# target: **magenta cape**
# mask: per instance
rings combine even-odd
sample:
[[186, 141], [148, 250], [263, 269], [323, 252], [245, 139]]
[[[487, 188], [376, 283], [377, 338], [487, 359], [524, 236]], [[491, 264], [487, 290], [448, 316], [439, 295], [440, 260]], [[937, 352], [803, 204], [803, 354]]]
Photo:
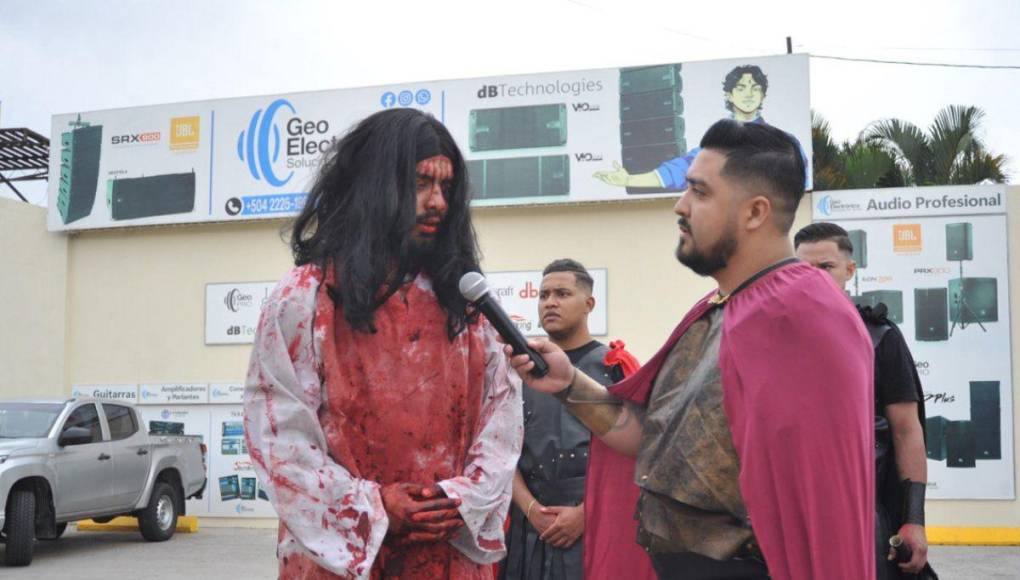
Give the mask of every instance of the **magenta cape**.
[[[757, 538], [773, 579], [828, 579], [871, 580], [875, 578], [874, 517], [873, 349], [865, 329], [852, 304], [825, 273], [800, 262], [771, 271], [726, 302], [719, 359], [726, 412], [741, 467], [738, 483]], [[653, 383], [667, 355], [686, 330], [711, 307], [706, 298], [693, 307], [657, 354], [633, 375], [609, 388], [615, 396], [646, 405]]]

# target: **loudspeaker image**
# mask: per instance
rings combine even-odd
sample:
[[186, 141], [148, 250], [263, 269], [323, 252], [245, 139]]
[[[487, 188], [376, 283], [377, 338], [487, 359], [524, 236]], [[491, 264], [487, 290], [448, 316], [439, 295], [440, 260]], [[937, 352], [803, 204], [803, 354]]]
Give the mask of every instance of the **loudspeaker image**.
[[885, 305], [888, 310], [887, 316], [889, 320], [897, 324], [903, 324], [903, 293], [898, 290], [877, 290], [863, 292], [861, 296], [854, 298], [854, 302], [858, 304], [870, 306], [874, 308], [880, 303]]
[[850, 230], [847, 233], [853, 247], [852, 258], [859, 269], [863, 269], [867, 268], [867, 232], [863, 230]]
[[469, 118], [469, 146], [471, 151], [484, 151], [563, 146], [567, 141], [567, 112], [565, 103], [471, 110]]
[[191, 212], [194, 208], [195, 198], [195, 172], [170, 174], [111, 180], [107, 181], [107, 201], [113, 221]]
[[474, 160], [467, 162], [469, 177], [475, 199], [492, 199], [496, 198], [565, 195], [569, 194], [570, 182], [569, 159], [567, 155]]
[[947, 288], [915, 288], [914, 297], [915, 338], [919, 341], [947, 341], [949, 328], [948, 317]]
[[[646, 145], [675, 143], [680, 140], [684, 139], [684, 121], [683, 117], [675, 115], [668, 117], [663, 117], [625, 122], [620, 125], [621, 143], [624, 148], [629, 147]], [[667, 161], [667, 157], [659, 161]]]
[[[682, 139], [671, 143], [628, 147], [623, 148], [621, 154], [624, 168], [631, 174], [644, 173], [657, 169], [663, 162], [686, 155], [686, 141]], [[645, 188], [627, 188], [639, 191]]]
[[669, 64], [655, 66], [624, 68], [620, 70], [620, 94], [624, 95], [636, 93], [641, 93], [669, 89], [679, 93], [682, 89], [681, 70], [681, 64]]
[[939, 461], [945, 460], [946, 456], [946, 449], [945, 428], [949, 421], [944, 417], [939, 416], [927, 417], [925, 423], [925, 439], [927, 458]]
[[1001, 426], [1000, 381], [970, 381], [970, 403], [971, 421], [974, 427], [976, 454], [976, 459], [1001, 459]]
[[625, 122], [652, 118], [673, 116], [682, 114], [684, 109], [683, 98], [674, 88], [644, 93], [623, 94], [620, 98], [620, 122]]
[[946, 257], [947, 261], [964, 261], [973, 259], [973, 225], [968, 222], [946, 224], [945, 228], [946, 236]]
[[994, 322], [998, 321], [997, 280], [993, 278], [964, 277], [949, 280], [949, 298], [950, 320], [957, 323]]
[[102, 139], [102, 126], [79, 122], [71, 123], [74, 128], [61, 134], [61, 154], [60, 177], [58, 188], [57, 208], [65, 225], [90, 215], [94, 205], [97, 192]]
[[976, 466], [976, 453], [975, 434], [972, 421], [967, 420], [961, 421], [949, 421], [945, 428], [946, 454], [947, 467], [954, 468], [972, 468]]

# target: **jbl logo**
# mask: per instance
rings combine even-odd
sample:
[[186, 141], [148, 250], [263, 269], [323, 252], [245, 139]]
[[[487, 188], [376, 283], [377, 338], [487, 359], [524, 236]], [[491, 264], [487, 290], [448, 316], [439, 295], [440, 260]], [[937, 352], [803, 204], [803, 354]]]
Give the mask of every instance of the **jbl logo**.
[[179, 117], [171, 119], [170, 138], [170, 149], [174, 151], [195, 150], [199, 148], [199, 140], [200, 116], [191, 116], [189, 117]]
[[895, 253], [919, 253], [922, 249], [922, 241], [921, 228], [920, 224], [893, 224], [893, 248]]

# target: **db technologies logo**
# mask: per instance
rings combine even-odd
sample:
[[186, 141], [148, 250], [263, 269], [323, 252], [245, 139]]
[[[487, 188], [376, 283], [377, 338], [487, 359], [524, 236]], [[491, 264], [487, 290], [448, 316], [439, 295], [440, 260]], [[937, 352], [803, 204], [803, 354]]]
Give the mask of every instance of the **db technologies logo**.
[[141, 390], [141, 395], [144, 400], [148, 400], [159, 397], [158, 393], [154, 393], [147, 389]]
[[827, 216], [831, 215], [831, 195], [826, 195], [821, 198], [817, 205], [817, 208], [822, 215]]
[[418, 89], [417, 91], [403, 90], [398, 93], [390, 91], [384, 92], [380, 98], [380, 104], [385, 108], [393, 108], [394, 106], [407, 107], [415, 103], [422, 106], [426, 105], [431, 102], [432, 96], [430, 91], [426, 89]]
[[163, 409], [160, 414], [160, 417], [165, 420], [170, 418], [171, 416], [171, 411], [168, 409]]
[[224, 299], [225, 306], [232, 312], [237, 312], [242, 308], [247, 308], [252, 306], [253, 302], [253, 296], [249, 294], [246, 294], [235, 288], [229, 291]]
[[279, 160], [282, 143], [280, 127], [274, 120], [280, 109], [287, 109], [292, 115], [296, 115], [296, 111], [291, 103], [285, 99], [278, 99], [270, 104], [265, 110], [259, 109], [252, 116], [247, 129], [239, 134], [237, 145], [238, 158], [247, 164], [250, 174], [257, 180], [263, 180], [275, 187], [286, 185], [293, 176], [292, 170], [284, 177], [277, 176], [275, 166]]

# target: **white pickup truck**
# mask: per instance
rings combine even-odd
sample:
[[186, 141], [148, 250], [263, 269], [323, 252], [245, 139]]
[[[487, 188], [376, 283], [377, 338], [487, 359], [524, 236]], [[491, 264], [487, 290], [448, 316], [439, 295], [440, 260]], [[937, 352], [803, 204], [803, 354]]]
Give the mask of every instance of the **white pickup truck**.
[[179, 516], [185, 513], [185, 500], [194, 497], [201, 498], [206, 486], [205, 447], [199, 436], [149, 434], [137, 409], [127, 403], [87, 399], [70, 399], [62, 401], [0, 401], [0, 541], [5, 542], [4, 559], [7, 566], [24, 566], [31, 562], [35, 540], [56, 540], [65, 530], [68, 522], [89, 518], [102, 523], [120, 515], [132, 515], [138, 518], [141, 534], [147, 541], [165, 541], [173, 535]]

